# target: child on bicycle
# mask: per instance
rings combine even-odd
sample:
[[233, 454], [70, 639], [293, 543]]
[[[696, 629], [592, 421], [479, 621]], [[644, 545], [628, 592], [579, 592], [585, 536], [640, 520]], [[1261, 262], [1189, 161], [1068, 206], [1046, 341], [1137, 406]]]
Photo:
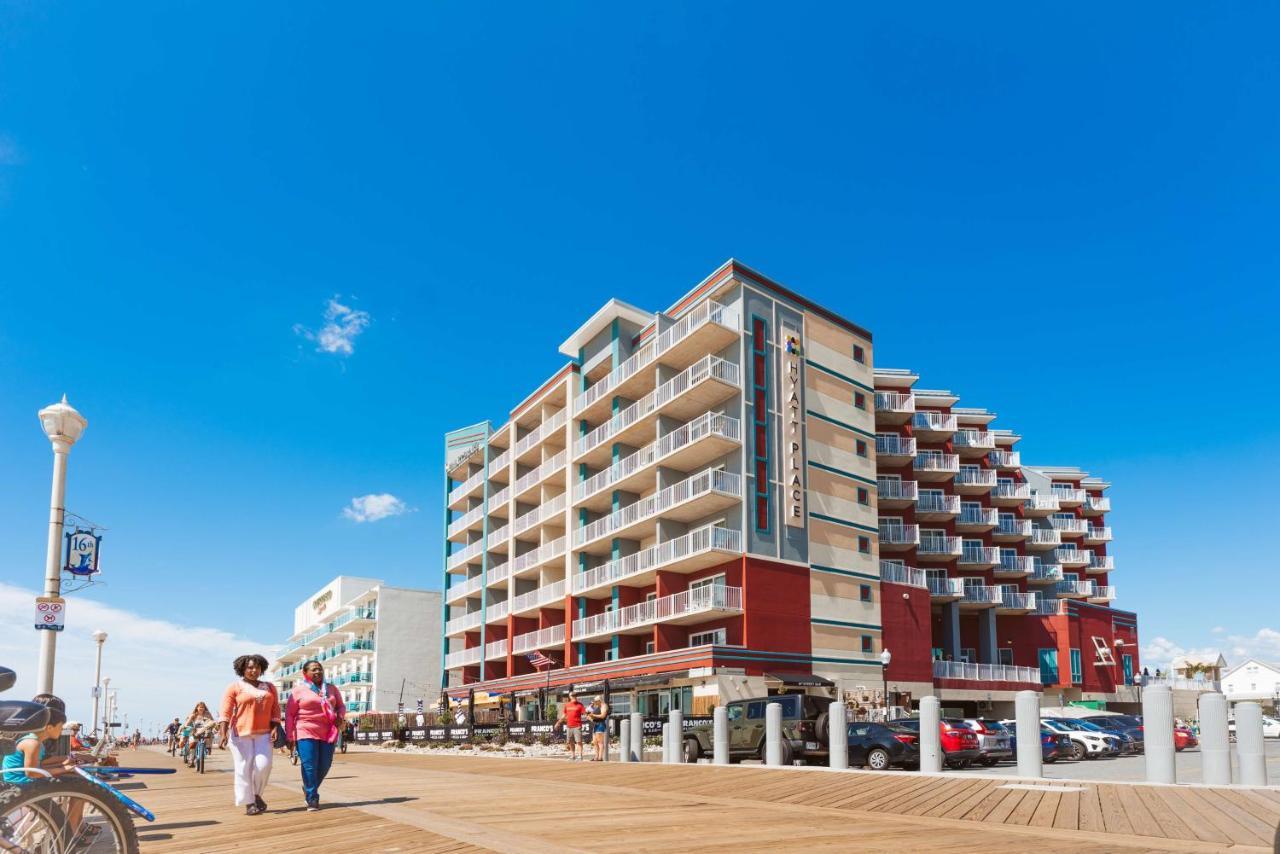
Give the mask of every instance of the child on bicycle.
[[[4, 757], [0, 764], [3, 769], [2, 782], [19, 785], [29, 783], [37, 778], [30, 777], [22, 768], [41, 768], [45, 760], [44, 741], [59, 739], [66, 719], [65, 713], [55, 707], [49, 706], [49, 723], [41, 731], [23, 734], [15, 742], [15, 750]], [[50, 773], [59, 773], [51, 768]]]

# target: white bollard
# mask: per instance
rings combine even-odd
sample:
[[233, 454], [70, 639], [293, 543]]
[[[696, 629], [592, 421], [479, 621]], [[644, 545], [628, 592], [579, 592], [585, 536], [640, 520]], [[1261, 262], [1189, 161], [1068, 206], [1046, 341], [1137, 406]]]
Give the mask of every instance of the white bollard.
[[619, 756], [619, 762], [628, 763], [632, 761], [631, 752], [631, 721], [629, 717], [620, 719]]
[[848, 728], [846, 707], [844, 703], [837, 701], [832, 701], [829, 706], [828, 717], [829, 741], [829, 767], [834, 770], [847, 770], [849, 766], [848, 755]]
[[1261, 706], [1255, 702], [1237, 702], [1235, 706], [1236, 738], [1238, 764], [1240, 772], [1240, 784], [1250, 786], [1267, 786], [1267, 779]]
[[644, 756], [643, 752], [644, 726], [643, 713], [634, 712], [630, 714], [631, 730], [631, 739], [630, 748], [633, 762], [644, 762]]
[[933, 696], [926, 696], [920, 700], [920, 771], [925, 772], [941, 772], [943, 759], [940, 740], [941, 710], [940, 700]]
[[726, 706], [717, 706], [713, 712], [713, 764], [720, 765], [729, 765], [729, 752], [728, 711]]
[[669, 714], [669, 719], [672, 742], [672, 751], [670, 760], [671, 764], [682, 764], [684, 760], [684, 744], [683, 719], [682, 712], [677, 709], [672, 709]]
[[765, 723], [766, 739], [766, 765], [773, 766], [778, 766], [782, 764], [782, 712], [780, 703], [772, 702], [766, 705]]
[[1018, 777], [1038, 778], [1043, 776], [1042, 760], [1040, 710], [1040, 694], [1034, 691], [1027, 690], [1016, 693], [1016, 728]]
[[1227, 704], [1224, 694], [1213, 692], [1199, 696], [1200, 746], [1202, 769], [1202, 783], [1210, 785], [1231, 785], [1231, 763], [1227, 715]]
[[1176, 753], [1173, 732], [1173, 708], [1171, 687], [1163, 685], [1144, 688], [1142, 697], [1144, 737], [1145, 745], [1144, 752], [1147, 783], [1176, 783]]
[[672, 739], [670, 733], [672, 725], [668, 722], [662, 723], [662, 764], [669, 764], [673, 761], [671, 756]]

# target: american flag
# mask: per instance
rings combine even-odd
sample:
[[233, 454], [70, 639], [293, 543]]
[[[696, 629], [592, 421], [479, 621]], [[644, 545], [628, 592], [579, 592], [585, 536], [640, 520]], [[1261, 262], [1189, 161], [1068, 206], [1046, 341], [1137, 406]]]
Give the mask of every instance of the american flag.
[[550, 666], [556, 664], [555, 659], [536, 651], [526, 654], [530, 662], [535, 668], [540, 668], [544, 666]]

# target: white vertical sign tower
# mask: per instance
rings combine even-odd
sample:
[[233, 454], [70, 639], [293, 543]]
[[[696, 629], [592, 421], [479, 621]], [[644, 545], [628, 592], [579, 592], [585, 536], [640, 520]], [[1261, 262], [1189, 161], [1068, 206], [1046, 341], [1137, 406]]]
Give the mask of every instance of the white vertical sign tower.
[[783, 473], [785, 499], [784, 506], [784, 516], [787, 526], [804, 527], [806, 514], [804, 482], [803, 391], [801, 379], [801, 362], [803, 351], [801, 332], [784, 324], [782, 328], [783, 338], [782, 367]]

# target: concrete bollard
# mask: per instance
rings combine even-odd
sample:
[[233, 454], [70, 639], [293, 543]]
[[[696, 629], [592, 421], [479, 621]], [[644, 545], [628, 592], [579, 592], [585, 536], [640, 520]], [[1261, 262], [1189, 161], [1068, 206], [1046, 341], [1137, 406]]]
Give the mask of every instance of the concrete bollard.
[[849, 766], [848, 753], [848, 728], [846, 707], [844, 703], [838, 701], [834, 701], [829, 704], [828, 718], [829, 740], [829, 767], [834, 770], [847, 770]]
[[766, 739], [766, 765], [779, 767], [782, 763], [782, 711], [780, 703], [772, 702], [766, 705], [765, 723]]
[[1202, 782], [1209, 785], [1231, 785], [1231, 763], [1227, 715], [1227, 704], [1223, 693], [1205, 693], [1199, 697], [1200, 745], [1202, 768]]
[[631, 750], [631, 722], [630, 718], [622, 718], [619, 725], [620, 729], [619, 742], [619, 762], [628, 763], [632, 761]]
[[925, 772], [941, 772], [943, 759], [940, 740], [941, 707], [939, 698], [932, 696], [926, 696], [920, 700], [920, 771]]
[[1144, 753], [1147, 782], [1172, 784], [1176, 782], [1176, 753], [1173, 732], [1173, 708], [1171, 687], [1163, 685], [1146, 687], [1142, 694], [1144, 738], [1145, 744]]
[[1267, 786], [1267, 779], [1261, 706], [1255, 702], [1239, 702], [1235, 704], [1236, 739], [1237, 753], [1241, 784], [1249, 786]]
[[630, 714], [631, 732], [631, 737], [630, 748], [633, 762], [644, 762], [644, 757], [643, 750], [644, 728], [643, 714], [638, 712], [634, 712]]
[[670, 722], [663, 722], [662, 727], [662, 764], [672, 764], [671, 753], [672, 739], [670, 734], [671, 730], [671, 726]]
[[717, 706], [713, 713], [713, 764], [720, 765], [729, 765], [728, 709], [724, 706]]
[[683, 764], [684, 760], [683, 727], [683, 718], [681, 710], [672, 709], [669, 714], [669, 720], [672, 743], [670, 763], [675, 764]]
[[1041, 738], [1040, 707], [1040, 694], [1034, 691], [1027, 690], [1016, 693], [1016, 728], [1018, 777], [1039, 778], [1043, 776]]

